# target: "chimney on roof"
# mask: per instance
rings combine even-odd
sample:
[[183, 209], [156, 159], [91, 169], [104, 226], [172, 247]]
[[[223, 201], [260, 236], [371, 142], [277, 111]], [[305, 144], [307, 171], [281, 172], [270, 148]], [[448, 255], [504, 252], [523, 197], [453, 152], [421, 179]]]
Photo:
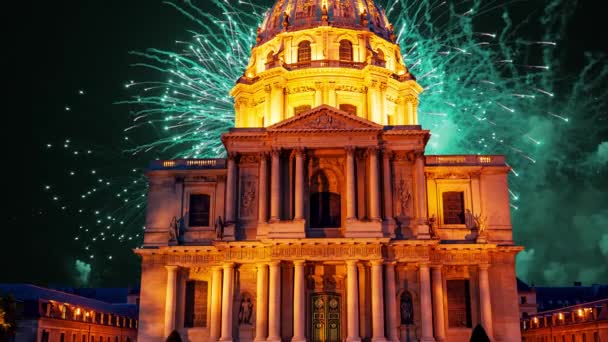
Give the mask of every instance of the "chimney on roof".
[[578, 281], [575, 281], [574, 284], [575, 287], [579, 287], [582, 286], [582, 282]]

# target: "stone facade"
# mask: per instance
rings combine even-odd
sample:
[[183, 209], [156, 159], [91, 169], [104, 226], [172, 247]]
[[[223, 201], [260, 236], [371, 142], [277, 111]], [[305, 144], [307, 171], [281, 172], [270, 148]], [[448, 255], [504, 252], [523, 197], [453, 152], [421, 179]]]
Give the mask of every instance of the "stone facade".
[[[176, 328], [184, 339], [196, 341], [468, 341], [473, 326], [480, 323], [495, 341], [520, 341], [520, 332], [514, 260], [521, 248], [513, 245], [507, 184], [508, 169], [503, 156], [425, 156], [424, 150], [431, 133], [417, 125], [417, 98], [422, 89], [407, 71], [389, 31], [379, 34], [370, 31], [368, 20], [380, 19], [357, 15], [348, 28], [328, 25], [334, 10], [319, 11], [316, 24], [265, 35], [263, 27], [249, 67], [233, 91], [236, 105], [236, 127], [221, 136], [227, 152], [227, 159], [170, 160], [153, 162], [147, 174], [150, 183], [144, 246], [134, 251], [142, 257], [142, 278], [139, 340], [160, 342]], [[308, 57], [292, 48], [311, 48], [306, 44], [284, 44], [305, 37], [320, 51], [328, 51], [323, 60], [312, 52], [310, 65], [302, 67], [271, 63], [262, 68], [258, 61], [274, 43], [283, 54]], [[322, 45], [339, 42], [340, 30], [352, 30], [359, 41], [353, 63], [339, 63], [344, 55]], [[379, 63], [376, 44], [387, 44], [393, 63]], [[379, 10], [371, 1], [358, 1], [362, 15]], [[303, 8], [318, 1], [297, 0], [294, 6]], [[339, 1], [322, 1], [330, 9]]]

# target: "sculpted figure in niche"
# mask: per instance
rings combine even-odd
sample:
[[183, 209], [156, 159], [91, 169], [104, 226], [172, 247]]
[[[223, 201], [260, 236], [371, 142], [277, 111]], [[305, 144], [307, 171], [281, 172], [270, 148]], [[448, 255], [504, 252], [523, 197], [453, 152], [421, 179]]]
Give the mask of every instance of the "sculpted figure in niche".
[[253, 303], [252, 303], [250, 298], [248, 297], [243, 297], [240, 305], [238, 317], [239, 321], [239, 324], [247, 324], [252, 325], [251, 321], [253, 310]]
[[408, 205], [412, 195], [409, 191], [407, 182], [402, 178], [401, 178], [399, 182], [399, 184], [397, 188], [397, 194], [399, 199], [400, 205], [400, 216], [402, 217], [406, 217], [407, 213]]
[[404, 292], [401, 296], [400, 303], [401, 325], [410, 325], [414, 324], [413, 305], [411, 296], [408, 292]]

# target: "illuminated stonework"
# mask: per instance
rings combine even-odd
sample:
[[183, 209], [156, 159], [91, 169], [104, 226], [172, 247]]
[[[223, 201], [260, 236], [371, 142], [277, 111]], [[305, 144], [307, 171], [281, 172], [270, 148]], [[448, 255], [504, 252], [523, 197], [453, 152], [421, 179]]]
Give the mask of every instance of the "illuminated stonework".
[[370, 0], [278, 0], [261, 27], [249, 66], [231, 93], [235, 97], [236, 127], [221, 135], [227, 154], [227, 159], [153, 161], [147, 174], [150, 182], [144, 247], [135, 251], [143, 258], [139, 341], [161, 341], [175, 328], [184, 339], [200, 341], [351, 341], [468, 341], [473, 327], [480, 323], [495, 341], [520, 341], [514, 257], [521, 248], [513, 244], [507, 183], [508, 167], [503, 156], [427, 156], [423, 153], [431, 133], [417, 125], [416, 109], [421, 88], [402, 62], [398, 46], [393, 43], [393, 31], [379, 8]]
[[[399, 46], [394, 43], [392, 30], [383, 13], [372, 2], [344, 0], [340, 1], [292, 1], [285, 3], [279, 1], [268, 15], [258, 35], [258, 45], [252, 49], [251, 60], [244, 74], [238, 81], [231, 93], [235, 98], [235, 127], [266, 127], [294, 116], [303, 110], [313, 108], [324, 104], [347, 111], [359, 117], [384, 125], [417, 125], [418, 96], [422, 90], [403, 62]], [[324, 20], [324, 5], [328, 10]]]

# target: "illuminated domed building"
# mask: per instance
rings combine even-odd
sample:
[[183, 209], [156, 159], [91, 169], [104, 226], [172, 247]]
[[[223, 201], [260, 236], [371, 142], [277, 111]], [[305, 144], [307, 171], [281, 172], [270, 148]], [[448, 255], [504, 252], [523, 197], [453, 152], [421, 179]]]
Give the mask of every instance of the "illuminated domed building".
[[235, 127], [222, 136], [228, 158], [154, 161], [148, 170], [150, 185], [144, 246], [136, 251], [142, 258], [142, 278], [139, 341], [162, 341], [175, 329], [187, 341], [468, 341], [473, 327], [480, 323], [494, 341], [520, 341], [514, 258], [521, 248], [513, 244], [507, 183], [508, 168], [503, 156], [430, 156], [423, 153], [431, 133], [417, 125], [418, 96], [423, 90], [406, 68], [392, 28], [381, 9], [370, 0], [277, 0], [260, 27], [249, 65], [230, 94], [235, 98]]

